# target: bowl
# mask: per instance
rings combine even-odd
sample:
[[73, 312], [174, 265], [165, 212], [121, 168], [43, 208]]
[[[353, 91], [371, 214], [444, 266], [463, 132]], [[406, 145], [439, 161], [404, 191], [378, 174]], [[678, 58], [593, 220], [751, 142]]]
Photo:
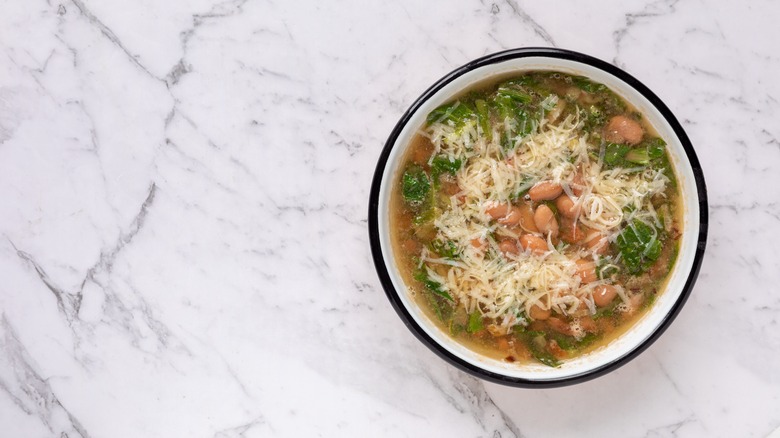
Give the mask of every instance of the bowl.
[[[639, 355], [664, 333], [681, 310], [690, 294], [699, 271], [706, 243], [707, 225], [707, 196], [702, 170], [693, 148], [682, 127], [669, 109], [653, 92], [632, 76], [613, 65], [590, 56], [566, 50], [546, 48], [522, 48], [500, 52], [477, 59], [456, 69], [439, 80], [416, 99], [394, 127], [380, 155], [370, 191], [368, 224], [372, 256], [381, 283], [391, 304], [409, 330], [424, 344], [445, 361], [461, 370], [488, 381], [513, 386], [534, 388], [563, 386], [586, 381], [613, 371]], [[473, 85], [492, 78], [521, 73], [532, 70], [553, 70], [585, 77], [604, 84], [637, 108], [668, 144], [667, 149], [676, 171], [684, 208], [682, 217], [683, 229], [677, 261], [670, 275], [666, 288], [643, 317], [618, 338], [594, 351], [567, 361], [557, 369], [538, 364], [509, 363], [478, 354], [462, 345], [438, 328], [414, 302], [396, 264], [390, 242], [389, 206], [391, 189], [399, 171], [403, 154], [414, 135], [423, 124], [428, 113]]]

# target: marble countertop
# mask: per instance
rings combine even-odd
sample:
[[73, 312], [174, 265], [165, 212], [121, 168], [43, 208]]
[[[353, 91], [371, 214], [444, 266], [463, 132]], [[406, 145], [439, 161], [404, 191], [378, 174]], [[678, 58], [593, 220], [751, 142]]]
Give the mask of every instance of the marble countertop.
[[[780, 122], [780, 28], [776, 24], [780, 3], [671, 0], [620, 2], [447, 1], [417, 2], [192, 0], [186, 1], [11, 0], [4, 3], [0, 17], [0, 356], [0, 434], [4, 437], [474, 436], [489, 437], [766, 437], [780, 426]], [[454, 68], [486, 53], [522, 46], [556, 46], [584, 52], [619, 65], [654, 90], [680, 119], [696, 148], [707, 179], [710, 201], [710, 236], [701, 274], [688, 304], [666, 334], [646, 352], [614, 373], [583, 384], [554, 390], [515, 389], [482, 382], [447, 365], [416, 340], [392, 310], [380, 286], [370, 258], [366, 220], [369, 185], [381, 147], [400, 114], [429, 85]]]

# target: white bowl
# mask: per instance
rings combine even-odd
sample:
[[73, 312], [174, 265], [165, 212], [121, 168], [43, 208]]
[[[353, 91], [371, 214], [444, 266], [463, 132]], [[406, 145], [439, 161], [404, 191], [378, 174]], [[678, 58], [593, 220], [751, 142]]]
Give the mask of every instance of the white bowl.
[[[516, 386], [533, 387], [563, 386], [591, 379], [613, 370], [637, 356], [661, 335], [680, 311], [690, 293], [698, 273], [706, 244], [707, 224], [707, 204], [705, 183], [698, 160], [687, 136], [675, 117], [656, 95], [634, 78], [615, 66], [583, 54], [558, 49], [526, 48], [501, 52], [475, 60], [455, 70], [441, 79], [421, 95], [404, 114], [390, 135], [380, 156], [371, 189], [369, 207], [369, 229], [372, 252], [378, 274], [390, 301], [409, 329], [424, 343], [442, 358], [460, 369], [490, 381]], [[624, 334], [608, 344], [590, 353], [567, 361], [557, 368], [532, 363], [526, 364], [508, 363], [478, 354], [454, 340], [425, 315], [412, 298], [397, 266], [390, 242], [389, 209], [391, 189], [398, 173], [404, 151], [416, 133], [424, 124], [428, 113], [475, 84], [491, 78], [523, 73], [535, 70], [553, 70], [586, 77], [605, 85], [635, 106], [668, 144], [668, 151], [675, 168], [684, 204], [683, 229], [678, 257], [665, 290], [659, 294], [651, 309]]]

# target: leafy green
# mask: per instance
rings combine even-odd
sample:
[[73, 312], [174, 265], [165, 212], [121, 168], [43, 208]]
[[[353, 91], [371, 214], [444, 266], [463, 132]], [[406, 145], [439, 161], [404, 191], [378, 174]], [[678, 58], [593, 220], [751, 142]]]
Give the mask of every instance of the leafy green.
[[626, 160], [633, 163], [646, 165], [650, 164], [654, 168], [662, 168], [668, 164], [665, 153], [665, 142], [659, 138], [653, 138], [643, 142], [637, 147], [628, 151], [625, 155]]
[[463, 127], [467, 122], [475, 117], [475, 113], [470, 106], [460, 101], [457, 101], [452, 103], [446, 104], [439, 107], [432, 111], [427, 117], [427, 121], [429, 125], [435, 123], [448, 123], [452, 124], [457, 128]]
[[556, 341], [561, 349], [568, 351], [575, 351], [586, 347], [599, 339], [599, 335], [595, 333], [587, 333], [582, 338], [578, 339], [574, 337], [555, 332], [551, 332], [549, 335], [552, 339]]
[[540, 85], [536, 75], [531, 74], [527, 74], [515, 79], [512, 79], [501, 84], [500, 87], [518, 87], [524, 89], [535, 89]]
[[526, 104], [531, 103], [533, 99], [530, 95], [520, 91], [516, 89], [505, 86], [500, 86], [497, 91], [498, 96], [504, 96], [522, 104]]
[[642, 149], [636, 148], [638, 149], [632, 149], [628, 151], [625, 156], [625, 160], [632, 163], [646, 165], [650, 163], [650, 158], [649, 153], [647, 149]]
[[646, 293], [645, 295], [645, 299], [642, 304], [642, 308], [645, 309], [650, 308], [655, 301], [656, 297], [655, 293], [650, 294]]
[[483, 134], [489, 142], [492, 140], [492, 129], [490, 125], [490, 117], [489, 108], [485, 100], [481, 99], [477, 99], [475, 102], [477, 118], [478, 118], [478, 122]]
[[432, 311], [443, 323], [451, 320], [454, 309], [452, 297], [443, 289], [442, 285], [437, 282], [430, 279], [424, 270], [420, 269], [414, 273], [414, 279], [420, 282], [424, 287], [422, 293]]
[[508, 139], [516, 134], [523, 135], [529, 135], [533, 130], [534, 124], [530, 117], [529, 113], [526, 109], [523, 103], [519, 100], [504, 94], [496, 93], [491, 100], [491, 105], [499, 116], [499, 120], [501, 125], [507, 118], [515, 121], [514, 132], [505, 133]]
[[405, 201], [412, 207], [418, 208], [422, 205], [428, 196], [431, 186], [429, 178], [423, 169], [418, 165], [410, 165], [405, 171], [402, 177], [402, 194]]
[[436, 239], [430, 242], [430, 249], [432, 250], [440, 256], [447, 259], [453, 260], [458, 259], [460, 254], [460, 250], [454, 242], [449, 240], [445, 241], [438, 239]]
[[529, 331], [524, 334], [524, 339], [532, 355], [540, 362], [551, 367], [556, 367], [560, 366], [560, 361], [548, 350], [547, 345], [546, 333], [539, 331]]
[[660, 231], [651, 226], [639, 220], [635, 220], [623, 229], [616, 239], [615, 244], [622, 257], [622, 261], [629, 273], [633, 275], [639, 275], [652, 265], [660, 256], [662, 247]]
[[439, 155], [434, 157], [431, 164], [431, 175], [435, 186], [437, 183], [440, 175], [445, 174], [449, 174], [454, 175], [460, 168], [462, 164], [462, 160], [458, 159], [452, 160], [446, 155]]
[[481, 314], [477, 311], [473, 312], [474, 313], [469, 314], [468, 321], [466, 329], [468, 333], [475, 333], [483, 329], [484, 327]]
[[601, 92], [608, 91], [608, 88], [603, 84], [594, 82], [585, 77], [581, 76], [572, 76], [572, 83], [580, 89], [589, 93], [597, 93]]
[[625, 155], [631, 150], [628, 146], [621, 144], [611, 143], [607, 143], [605, 151], [604, 162], [608, 167], [612, 168], [617, 167], [621, 167], [625, 165]]
[[610, 303], [606, 306], [598, 309], [592, 317], [595, 321], [602, 318], [610, 318], [616, 315], [616, 309], [619, 304], [623, 301], [619, 299], [615, 299]]
[[466, 329], [467, 328], [463, 325], [458, 323], [453, 322], [450, 326], [450, 334], [454, 337], [456, 337]]
[[607, 116], [605, 110], [601, 106], [595, 105], [590, 105], [589, 107], [581, 111], [581, 113], [585, 120], [584, 127], [585, 131], [595, 131], [606, 123]]
[[418, 270], [414, 275], [414, 279], [418, 281], [424, 285], [427, 290], [439, 296], [447, 299], [451, 301], [454, 301], [450, 294], [445, 290], [442, 284], [429, 278], [428, 274], [423, 270]]

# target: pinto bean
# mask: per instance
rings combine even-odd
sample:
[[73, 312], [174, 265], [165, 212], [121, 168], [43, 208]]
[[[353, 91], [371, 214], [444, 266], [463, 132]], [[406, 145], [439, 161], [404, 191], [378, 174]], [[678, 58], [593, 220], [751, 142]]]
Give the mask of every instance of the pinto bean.
[[561, 194], [563, 190], [560, 184], [549, 181], [542, 182], [539, 182], [529, 189], [528, 194], [531, 200], [536, 201], [551, 200], [557, 198]]
[[582, 283], [590, 283], [596, 281], [598, 278], [596, 272], [596, 267], [594, 262], [585, 260], [584, 259], [580, 259], [575, 262], [576, 264], [576, 275], [580, 277]]
[[456, 182], [449, 181], [446, 181], [442, 182], [441, 187], [442, 192], [443, 192], [449, 196], [453, 196], [459, 193], [461, 190], [459, 186]]
[[617, 294], [617, 290], [614, 286], [610, 285], [600, 285], [595, 288], [592, 294], [593, 295], [594, 303], [599, 307], [605, 307], [613, 301]]
[[511, 205], [506, 203], [498, 203], [486, 209], [486, 213], [494, 219], [498, 219], [507, 216], [511, 208]]
[[582, 329], [587, 332], [592, 333], [598, 332], [598, 327], [593, 319], [589, 316], [585, 316], [578, 319], [579, 324]]
[[518, 207], [520, 211], [520, 220], [519, 224], [525, 231], [537, 233], [539, 230], [536, 226], [534, 219], [534, 212], [533, 208], [530, 203], [522, 203], [520, 207]]
[[642, 127], [638, 122], [624, 115], [619, 115], [611, 118], [607, 124], [604, 131], [604, 137], [607, 141], [615, 143], [623, 143], [631, 145], [637, 144], [641, 141], [644, 134]]
[[513, 239], [505, 239], [500, 241], [498, 245], [500, 250], [505, 254], [515, 254], [513, 255], [519, 254], [520, 251], [517, 245], [517, 241]]
[[525, 250], [537, 255], [545, 253], [548, 249], [547, 242], [543, 239], [539, 237], [532, 234], [524, 234], [519, 240], [521, 247]]
[[558, 210], [561, 215], [572, 219], [576, 217], [579, 213], [580, 207], [575, 205], [575, 203], [567, 194], [563, 194], [557, 198], [555, 202]]
[[586, 182], [580, 170], [578, 170], [573, 179], [571, 188], [572, 192], [575, 196], [580, 196], [584, 191], [585, 185], [586, 187]]
[[497, 222], [503, 225], [512, 226], [517, 225], [521, 221], [522, 217], [522, 213], [520, 207], [512, 206], [504, 217], [498, 218]]
[[486, 213], [502, 225], [511, 226], [517, 225], [521, 221], [522, 212], [520, 208], [507, 203], [499, 203], [501, 204], [496, 204], [486, 209]]
[[597, 247], [599, 248], [595, 250], [596, 254], [604, 254], [608, 248], [608, 244], [607, 240], [605, 236], [599, 232], [595, 231], [591, 231], [591, 232], [587, 234], [584, 241], [585, 245], [588, 249], [593, 250]]
[[571, 336], [575, 334], [573, 331], [570, 324], [561, 319], [557, 317], [551, 317], [547, 319], [547, 324], [554, 330], [560, 333]]
[[541, 233], [546, 235], [549, 234], [553, 237], [557, 237], [559, 229], [559, 227], [553, 212], [547, 205], [541, 204], [543, 205], [538, 206], [534, 215], [534, 223]]
[[560, 231], [561, 240], [567, 243], [572, 244], [580, 243], [585, 237], [585, 234], [582, 230], [581, 225], [577, 223], [573, 220], [565, 217], [561, 218]]
[[544, 320], [548, 319], [551, 315], [551, 311], [548, 309], [542, 309], [539, 305], [535, 304], [529, 309], [529, 315], [531, 319], [536, 320]]

